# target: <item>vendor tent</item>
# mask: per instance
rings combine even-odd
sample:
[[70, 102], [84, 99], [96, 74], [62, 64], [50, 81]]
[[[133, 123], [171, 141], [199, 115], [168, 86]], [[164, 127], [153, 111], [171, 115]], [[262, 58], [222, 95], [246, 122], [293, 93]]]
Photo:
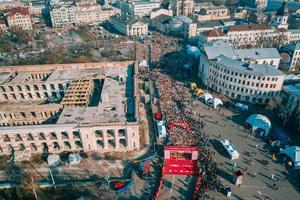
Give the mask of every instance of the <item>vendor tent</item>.
[[285, 148], [279, 153], [282, 154], [283, 154], [289, 157], [293, 163], [294, 165], [294, 169], [300, 169], [300, 147], [296, 146], [293, 146]]
[[81, 159], [81, 157], [78, 153], [76, 154], [69, 154], [68, 159], [70, 165], [77, 164], [79, 164]]
[[215, 110], [219, 105], [223, 105], [223, 102], [218, 98], [212, 98], [214, 99], [210, 99], [209, 98], [208, 103], [213, 105]]
[[49, 166], [56, 166], [60, 164], [60, 156], [55, 154], [53, 155], [49, 155], [47, 159], [47, 162]]
[[205, 103], [209, 102], [207, 101], [214, 98], [213, 97], [212, 95], [208, 93], [205, 93], [201, 95], [200, 94], [199, 98], [204, 100]]
[[252, 114], [246, 121], [246, 123], [250, 125], [252, 129], [252, 131], [258, 132], [263, 131], [264, 137], [268, 136], [269, 133], [271, 128], [271, 123], [269, 119], [265, 116], [260, 114]]

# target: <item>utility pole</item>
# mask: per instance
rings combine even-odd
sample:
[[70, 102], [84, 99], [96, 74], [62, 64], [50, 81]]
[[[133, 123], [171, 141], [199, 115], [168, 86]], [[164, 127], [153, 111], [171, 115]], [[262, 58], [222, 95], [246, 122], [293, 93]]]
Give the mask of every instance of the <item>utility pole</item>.
[[36, 200], [38, 200], [38, 198], [35, 188], [34, 180], [32, 176], [31, 175], [32, 184], [33, 192]]
[[49, 166], [49, 171], [52, 181], [53, 184], [55, 189], [56, 189], [54, 178], [52, 172], [51, 168]]

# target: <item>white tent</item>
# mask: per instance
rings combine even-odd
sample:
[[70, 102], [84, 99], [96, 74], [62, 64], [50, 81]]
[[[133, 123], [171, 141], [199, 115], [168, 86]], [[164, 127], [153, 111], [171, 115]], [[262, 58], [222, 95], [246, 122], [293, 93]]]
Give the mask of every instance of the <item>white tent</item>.
[[47, 162], [49, 166], [56, 166], [60, 164], [60, 159], [59, 155], [49, 155], [47, 159]]
[[253, 131], [260, 130], [264, 131], [264, 137], [268, 136], [269, 133], [271, 128], [271, 123], [269, 119], [265, 116], [260, 114], [254, 114], [250, 116], [246, 121], [249, 125], [251, 125]]
[[285, 148], [280, 152], [280, 154], [284, 154], [289, 157], [292, 161], [294, 165], [294, 169], [300, 169], [300, 147], [296, 146], [293, 146]]
[[208, 104], [212, 104], [214, 107], [215, 110], [219, 105], [223, 105], [223, 102], [218, 98], [212, 98], [214, 99], [209, 99], [208, 102]]
[[75, 164], [79, 164], [81, 159], [80, 155], [78, 153], [76, 154], [69, 154], [68, 159], [69, 164], [71, 165]]
[[205, 93], [201, 95], [200, 94], [199, 98], [204, 100], [205, 103], [209, 102], [207, 101], [214, 98], [213, 97], [212, 95], [208, 93]]

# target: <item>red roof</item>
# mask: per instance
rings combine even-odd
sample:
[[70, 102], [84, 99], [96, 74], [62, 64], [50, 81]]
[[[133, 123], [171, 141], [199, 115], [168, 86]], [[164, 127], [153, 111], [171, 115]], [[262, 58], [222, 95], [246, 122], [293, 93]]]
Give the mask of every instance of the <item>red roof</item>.
[[224, 36], [224, 34], [221, 30], [217, 29], [216, 29], [209, 31], [209, 32], [207, 36], [208, 37], [220, 37]]
[[230, 26], [229, 32], [232, 31], [248, 31], [263, 30], [267, 30], [272, 29], [272, 28], [264, 24], [247, 24], [245, 25], [238, 25]]
[[14, 8], [13, 8], [7, 13], [6, 14], [7, 17], [13, 17], [18, 14], [21, 15], [26, 16], [30, 16], [29, 12], [29, 8], [27, 7], [16, 7]]

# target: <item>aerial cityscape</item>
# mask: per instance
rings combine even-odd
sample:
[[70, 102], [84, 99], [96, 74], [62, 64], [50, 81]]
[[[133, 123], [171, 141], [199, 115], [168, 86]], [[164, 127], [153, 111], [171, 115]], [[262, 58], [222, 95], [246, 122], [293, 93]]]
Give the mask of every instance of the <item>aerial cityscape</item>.
[[0, 0], [0, 200], [203, 200], [226, 199], [243, 200], [300, 200], [300, 0]]

